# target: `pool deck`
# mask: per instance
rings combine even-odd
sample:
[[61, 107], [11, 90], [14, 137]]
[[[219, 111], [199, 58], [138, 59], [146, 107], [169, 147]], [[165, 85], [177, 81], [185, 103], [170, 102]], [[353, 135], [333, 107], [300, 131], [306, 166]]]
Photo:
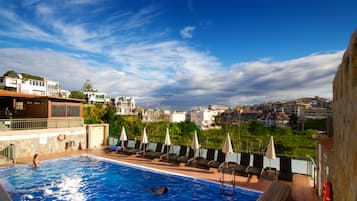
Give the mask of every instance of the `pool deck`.
[[[137, 157], [134, 155], [130, 156], [114, 153], [106, 153], [100, 150], [82, 150], [80, 151], [73, 151], [57, 154], [40, 155], [40, 160], [45, 160], [75, 155], [84, 154], [88, 154], [105, 158], [114, 160], [133, 164], [166, 171], [189, 176], [199, 178], [206, 179], [218, 182], [220, 181], [221, 175], [216, 169], [212, 168], [209, 170], [188, 167], [183, 164], [173, 164], [159, 161], [158, 159], [154, 159], [154, 160]], [[307, 176], [298, 174], [294, 174], [293, 178], [293, 182], [276, 181], [276, 182], [286, 184], [292, 187], [292, 201], [319, 201], [319, 199], [314, 191], [310, 180]], [[235, 176], [235, 180], [236, 186], [252, 189], [260, 191], [265, 191], [272, 182], [271, 180], [259, 179], [255, 176], [250, 177], [252, 178], [237, 176]], [[18, 164], [27, 163], [31, 164], [33, 158], [18, 158], [17, 161]], [[229, 174], [224, 174], [225, 183], [232, 184], [233, 176]]]

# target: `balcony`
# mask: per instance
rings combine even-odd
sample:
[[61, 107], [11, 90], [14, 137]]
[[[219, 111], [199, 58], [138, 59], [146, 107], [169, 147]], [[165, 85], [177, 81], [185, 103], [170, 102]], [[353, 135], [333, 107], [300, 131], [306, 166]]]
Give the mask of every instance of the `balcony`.
[[61, 128], [82, 127], [84, 124], [83, 118], [79, 117], [74, 117], [70, 118], [37, 118], [15, 119], [0, 119], [0, 131], [22, 130], [40, 129]]

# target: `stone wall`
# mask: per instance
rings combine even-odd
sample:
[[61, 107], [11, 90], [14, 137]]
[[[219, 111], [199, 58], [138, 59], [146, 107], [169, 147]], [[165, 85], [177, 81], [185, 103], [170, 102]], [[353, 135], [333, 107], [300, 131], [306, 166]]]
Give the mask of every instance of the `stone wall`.
[[333, 126], [334, 132], [333, 136], [334, 140], [334, 155], [331, 162], [333, 164], [332, 169], [330, 174], [332, 183], [333, 193], [333, 200], [338, 201], [340, 200], [345, 201], [357, 201], [357, 120], [357, 31], [355, 31], [351, 38], [349, 46], [344, 55], [341, 63], [336, 73], [333, 84]]
[[84, 150], [87, 146], [87, 136], [85, 127], [78, 127], [76, 128], [71, 128], [49, 129], [28, 130], [20, 131], [9, 131], [1, 132], [0, 139], [0, 150], [1, 150], [10, 144], [14, 144], [16, 147], [16, 158], [27, 157], [32, 157], [36, 153], [42, 154], [55, 153], [60, 153], [73, 149], [79, 149], [79, 143]]

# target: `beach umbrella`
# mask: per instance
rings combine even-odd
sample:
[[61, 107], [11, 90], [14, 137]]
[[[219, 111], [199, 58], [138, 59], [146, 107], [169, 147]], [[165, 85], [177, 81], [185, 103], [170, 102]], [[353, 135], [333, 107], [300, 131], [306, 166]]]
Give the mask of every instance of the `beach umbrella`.
[[192, 144], [191, 148], [195, 150], [196, 153], [196, 149], [197, 151], [200, 147], [200, 146], [198, 142], [198, 139], [196, 129], [194, 132]]
[[165, 143], [164, 143], [167, 147], [167, 155], [169, 151], [169, 145], [170, 147], [171, 143], [169, 132], [169, 128], [166, 128], [166, 130]]
[[224, 142], [223, 149], [222, 147], [222, 152], [226, 154], [229, 153], [233, 153], [233, 152], [230, 136], [228, 132], [227, 135], [227, 136]]
[[[224, 154], [233, 153], [233, 152], [230, 136], [228, 132], [227, 135], [227, 136], [224, 142], [223, 146], [222, 151]], [[224, 181], [224, 176], [223, 171], [221, 172], [222, 176], [221, 176]], [[235, 177], [233, 177], [233, 180], [235, 184]], [[227, 168], [226, 163], [223, 164], [225, 164], [225, 168]]]
[[146, 130], [146, 127], [144, 127], [142, 138], [141, 143], [143, 144], [144, 148], [143, 150], [145, 154], [146, 146], [146, 145], [148, 142]]
[[270, 160], [270, 163], [269, 168], [271, 168], [271, 160], [276, 158], [275, 150], [274, 145], [274, 143], [273, 136], [271, 136], [269, 143], [267, 148], [266, 155]]
[[121, 132], [120, 140], [123, 141], [127, 141], [128, 140], [127, 137], [125, 129], [125, 128], [123, 125]]
[[124, 150], [125, 146], [124, 142], [128, 140], [127, 137], [125, 129], [125, 128], [123, 125], [121, 132], [120, 140], [122, 141], [122, 146]]

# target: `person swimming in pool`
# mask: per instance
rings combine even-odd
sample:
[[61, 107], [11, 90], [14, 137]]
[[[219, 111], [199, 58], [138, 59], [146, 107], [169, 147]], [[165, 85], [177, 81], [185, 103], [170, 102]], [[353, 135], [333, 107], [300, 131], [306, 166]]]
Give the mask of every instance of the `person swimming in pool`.
[[38, 168], [39, 166], [39, 155], [36, 153], [33, 157], [33, 166], [34, 168]]
[[161, 195], [167, 193], [168, 192], [168, 188], [165, 186], [161, 188], [155, 188], [150, 190], [151, 192], [157, 195]]

